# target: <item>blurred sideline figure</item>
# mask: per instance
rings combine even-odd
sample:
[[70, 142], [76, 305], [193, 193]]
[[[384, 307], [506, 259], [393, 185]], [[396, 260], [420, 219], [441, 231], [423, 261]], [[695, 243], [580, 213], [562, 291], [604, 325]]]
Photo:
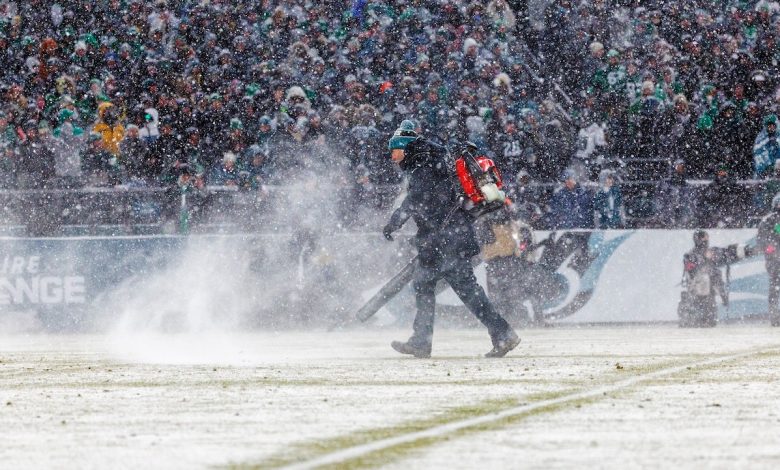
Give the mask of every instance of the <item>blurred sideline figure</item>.
[[720, 268], [726, 266], [728, 279], [729, 265], [752, 255], [752, 249], [748, 246], [733, 244], [725, 248], [709, 247], [709, 234], [703, 230], [696, 230], [693, 236], [694, 248], [685, 254], [683, 260], [683, 290], [678, 308], [679, 322], [680, 327], [714, 327], [717, 321], [716, 296], [720, 297], [723, 305], [728, 308], [729, 302], [727, 281], [724, 281]]
[[759, 226], [757, 240], [758, 243], [757, 248], [764, 252], [765, 264], [769, 279], [768, 304], [768, 311], [770, 318], [771, 326], [780, 326], [780, 311], [778, 311], [778, 299], [780, 296], [780, 192], [772, 200], [772, 210], [762, 221]]

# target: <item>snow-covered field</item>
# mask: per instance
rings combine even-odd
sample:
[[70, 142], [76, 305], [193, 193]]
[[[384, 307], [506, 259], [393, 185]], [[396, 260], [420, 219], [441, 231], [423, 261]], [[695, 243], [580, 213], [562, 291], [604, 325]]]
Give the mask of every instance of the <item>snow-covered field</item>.
[[0, 338], [0, 468], [162, 468], [315, 466], [410, 468], [780, 468], [780, 329], [755, 326], [723, 326], [708, 330], [681, 330], [673, 326], [560, 328], [523, 331], [523, 343], [504, 360], [483, 359], [490, 343], [483, 330], [441, 330], [436, 333], [433, 359], [423, 361], [399, 356], [388, 347], [391, 339], [406, 339], [407, 331], [290, 332], [201, 337], [180, 335], [151, 337], [21, 336]]

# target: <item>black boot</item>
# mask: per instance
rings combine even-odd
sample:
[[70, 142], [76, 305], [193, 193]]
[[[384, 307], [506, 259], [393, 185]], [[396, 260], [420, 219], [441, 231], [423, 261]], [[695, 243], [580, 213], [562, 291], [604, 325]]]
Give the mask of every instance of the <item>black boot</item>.
[[521, 341], [517, 334], [510, 328], [501, 335], [493, 339], [493, 349], [489, 352], [485, 354], [485, 357], [492, 358], [500, 358], [505, 356], [510, 351], [516, 347]]
[[399, 353], [404, 354], [412, 355], [416, 358], [431, 358], [431, 346], [429, 345], [426, 346], [418, 345], [409, 342], [391, 341], [391, 347]]

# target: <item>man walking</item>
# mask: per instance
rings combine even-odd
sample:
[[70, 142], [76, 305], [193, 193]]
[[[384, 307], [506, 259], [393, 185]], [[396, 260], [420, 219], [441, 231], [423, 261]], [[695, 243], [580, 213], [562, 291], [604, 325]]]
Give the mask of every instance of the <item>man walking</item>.
[[435, 287], [438, 280], [445, 279], [470, 311], [487, 327], [493, 346], [486, 357], [502, 357], [518, 345], [521, 340], [502, 316], [497, 312], [476, 280], [470, 260], [480, 252], [472, 224], [474, 219], [460, 205], [460, 191], [454, 175], [455, 166], [445, 149], [417, 135], [413, 121], [404, 120], [389, 142], [392, 160], [399, 165], [408, 178], [407, 196], [382, 232], [388, 240], [392, 240], [392, 233], [400, 229], [409, 218], [413, 218], [418, 228], [415, 241], [418, 252], [418, 261], [413, 280], [417, 309], [412, 336], [405, 342], [394, 341], [391, 345], [398, 352], [421, 358], [430, 357], [435, 313]]

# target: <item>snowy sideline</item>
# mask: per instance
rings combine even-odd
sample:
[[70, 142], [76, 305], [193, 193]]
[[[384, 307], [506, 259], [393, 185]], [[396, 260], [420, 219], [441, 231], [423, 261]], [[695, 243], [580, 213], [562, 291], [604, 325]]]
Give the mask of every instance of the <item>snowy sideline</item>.
[[335, 466], [405, 468], [610, 468], [674, 466], [678, 468], [725, 467], [778, 468], [780, 456], [775, 437], [780, 433], [780, 330], [761, 325], [736, 325], [707, 330], [683, 330], [670, 326], [561, 328], [524, 331], [521, 346], [502, 361], [481, 358], [490, 345], [486, 334], [479, 330], [441, 330], [436, 333], [433, 359], [416, 360], [396, 355], [388, 346], [390, 339], [403, 339], [409, 332], [396, 330], [262, 333], [226, 336], [165, 335], [121, 338], [98, 336], [9, 336], [0, 338], [0, 457], [7, 468], [181, 468], [226, 467], [251, 468]]

